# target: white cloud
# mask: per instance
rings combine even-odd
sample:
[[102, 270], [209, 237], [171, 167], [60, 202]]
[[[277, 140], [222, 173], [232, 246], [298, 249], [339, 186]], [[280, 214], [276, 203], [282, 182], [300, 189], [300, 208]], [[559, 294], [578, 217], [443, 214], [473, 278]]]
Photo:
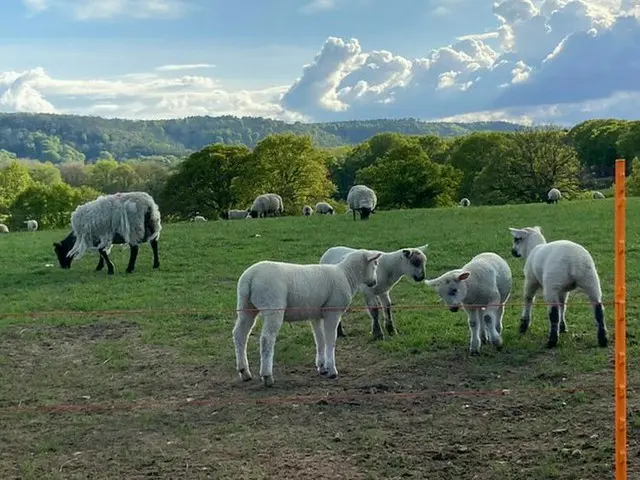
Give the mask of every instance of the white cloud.
[[215, 68], [215, 65], [206, 63], [200, 63], [196, 64], [172, 64], [160, 66], [155, 68], [155, 70], [160, 71], [172, 71], [189, 70], [200, 69]]
[[299, 11], [304, 14], [312, 14], [324, 11], [331, 10], [336, 7], [337, 0], [312, 0], [300, 8]]
[[186, 8], [187, 4], [184, 0], [21, 0], [26, 8], [33, 14], [40, 13], [52, 9], [57, 9], [70, 14], [77, 20], [93, 20], [106, 19], [119, 16], [126, 16], [141, 19], [163, 17], [173, 17], [178, 15]]

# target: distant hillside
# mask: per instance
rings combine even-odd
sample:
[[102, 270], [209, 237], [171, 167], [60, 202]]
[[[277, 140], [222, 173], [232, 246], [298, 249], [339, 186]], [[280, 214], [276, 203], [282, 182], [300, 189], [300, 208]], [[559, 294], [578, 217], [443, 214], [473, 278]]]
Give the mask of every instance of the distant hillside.
[[359, 143], [380, 132], [389, 132], [420, 135], [435, 134], [442, 136], [455, 136], [477, 131], [511, 131], [519, 126], [506, 122], [449, 123], [439, 122], [423, 122], [412, 119], [391, 120], [387, 119], [310, 124], [298, 123], [290, 124], [280, 121], [257, 117], [189, 117], [181, 119], [142, 121], [71, 115], [31, 114], [18, 113], [14, 114], [0, 114], [0, 150], [6, 150], [21, 158], [29, 158], [56, 163], [83, 160], [93, 162], [99, 158], [112, 156], [119, 160], [148, 156], [182, 156], [212, 143], [243, 144], [252, 147], [268, 134], [286, 132], [309, 134], [322, 147], [332, 147]]

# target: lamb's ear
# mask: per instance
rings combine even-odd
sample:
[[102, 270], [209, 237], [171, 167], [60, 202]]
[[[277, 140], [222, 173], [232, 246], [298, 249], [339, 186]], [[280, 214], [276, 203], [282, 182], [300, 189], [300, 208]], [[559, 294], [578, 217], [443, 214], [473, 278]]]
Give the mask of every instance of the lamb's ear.
[[430, 244], [426, 244], [417, 248], [422, 251], [424, 253], [426, 253], [427, 249], [429, 245]]
[[522, 230], [520, 229], [508, 227], [511, 234], [514, 238], [517, 238], [522, 235]]
[[457, 280], [459, 281], [463, 281], [467, 279], [470, 275], [470, 272], [466, 271], [464, 271], [459, 274], [458, 273]]
[[539, 226], [534, 226], [533, 229], [534, 230], [540, 233], [542, 233], [541, 227]]
[[377, 259], [383, 254], [379, 252], [367, 257], [367, 261], [370, 262], [377, 260]]
[[402, 252], [405, 258], [410, 258], [411, 254], [411, 251], [408, 249], [403, 249]]

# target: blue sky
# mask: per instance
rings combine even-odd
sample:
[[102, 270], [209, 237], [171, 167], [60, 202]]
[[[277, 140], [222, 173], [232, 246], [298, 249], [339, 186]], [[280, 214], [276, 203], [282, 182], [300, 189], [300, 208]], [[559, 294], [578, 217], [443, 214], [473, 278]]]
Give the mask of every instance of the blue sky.
[[508, 119], [520, 121], [570, 123], [597, 116], [632, 118], [640, 105], [640, 82], [623, 79], [640, 78], [640, 0], [503, 0], [497, 3], [474, 0], [207, 0], [4, 0], [0, 38], [0, 111], [36, 111], [141, 118], [164, 118], [191, 115], [254, 115], [291, 120], [314, 121], [410, 116], [428, 119]]

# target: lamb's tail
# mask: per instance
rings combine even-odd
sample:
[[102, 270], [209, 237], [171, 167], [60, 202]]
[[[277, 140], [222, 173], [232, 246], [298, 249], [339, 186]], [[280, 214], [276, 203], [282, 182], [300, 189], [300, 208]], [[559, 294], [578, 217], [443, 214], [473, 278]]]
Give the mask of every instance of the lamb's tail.
[[251, 294], [251, 277], [244, 273], [238, 281], [237, 288], [237, 305], [238, 315], [240, 315], [242, 310], [250, 309], [254, 307], [250, 300]]

